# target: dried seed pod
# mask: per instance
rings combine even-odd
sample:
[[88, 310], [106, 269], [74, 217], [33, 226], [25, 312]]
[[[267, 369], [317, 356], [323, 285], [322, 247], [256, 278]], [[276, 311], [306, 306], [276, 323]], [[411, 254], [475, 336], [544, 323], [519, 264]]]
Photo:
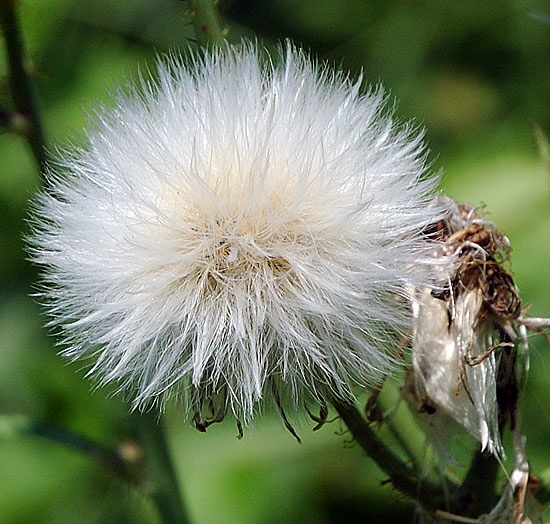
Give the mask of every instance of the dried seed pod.
[[[499, 399], [512, 396], [502, 394], [506, 389], [513, 389], [517, 394], [517, 381], [504, 380], [499, 372], [501, 356], [497, 349], [513, 347], [514, 330], [510, 322], [518, 318], [520, 311], [519, 293], [510, 274], [502, 267], [508, 258], [510, 247], [508, 239], [490, 223], [484, 220], [476, 209], [467, 205], [459, 205], [448, 198], [449, 218], [432, 226], [431, 233], [443, 242], [442, 257], [454, 257], [455, 269], [447, 287], [442, 290], [425, 289], [418, 292], [418, 302], [412, 307], [416, 321], [413, 342], [411, 379], [413, 386], [416, 409], [433, 417], [450, 417], [481, 442], [482, 449], [488, 449], [494, 453], [501, 453], [500, 430], [503, 420], [499, 416]], [[510, 352], [504, 360], [514, 368], [515, 352]], [[512, 420], [514, 408], [506, 408], [508, 420]]]

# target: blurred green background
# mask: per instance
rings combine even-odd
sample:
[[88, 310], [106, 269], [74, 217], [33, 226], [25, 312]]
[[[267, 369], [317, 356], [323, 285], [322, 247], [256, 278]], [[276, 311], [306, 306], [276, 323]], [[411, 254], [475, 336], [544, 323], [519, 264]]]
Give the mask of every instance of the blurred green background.
[[[376, 0], [220, 0], [220, 7], [232, 41], [245, 35], [270, 43], [289, 37], [318, 56], [355, 74], [362, 69], [369, 83], [382, 82], [398, 103], [398, 116], [425, 125], [434, 171], [444, 171], [442, 188], [457, 200], [486, 205], [487, 214], [511, 240], [515, 279], [532, 316], [550, 316], [550, 173], [548, 153], [537, 139], [537, 131], [547, 135], [550, 130], [550, 1], [430, 0], [407, 2]], [[200, 435], [175, 408], [168, 413], [171, 444], [192, 519], [198, 524], [414, 522], [414, 507], [388, 486], [380, 486], [385, 477], [344, 434], [336, 421], [313, 433], [307, 420], [297, 427], [304, 443], [298, 445], [274, 415], [259, 419], [240, 441], [231, 420]], [[51, 151], [87, 124], [85, 114], [97, 101], [109, 101], [108, 89], [154, 64], [155, 54], [186, 46], [193, 33], [184, 2], [173, 0], [21, 0], [19, 13], [38, 89]], [[25, 259], [22, 237], [28, 230], [26, 205], [39, 185], [39, 175], [24, 141], [5, 132], [0, 137], [0, 413], [22, 413], [50, 423], [61, 425], [111, 445], [124, 435], [125, 407], [118, 398], [107, 398], [104, 390], [93, 391], [78, 365], [67, 365], [56, 353], [55, 343], [42, 327], [43, 318], [32, 294], [37, 271]], [[153, 523], [154, 514], [149, 502], [86, 458], [48, 442], [30, 438], [0, 439], [0, 522], [12, 524], [95, 523]], [[550, 345], [541, 337], [531, 337], [531, 367], [523, 425], [528, 441], [528, 453], [534, 471], [550, 481]], [[4, 55], [1, 59], [0, 108], [10, 107]], [[411, 427], [409, 436], [421, 450], [418, 432]]]

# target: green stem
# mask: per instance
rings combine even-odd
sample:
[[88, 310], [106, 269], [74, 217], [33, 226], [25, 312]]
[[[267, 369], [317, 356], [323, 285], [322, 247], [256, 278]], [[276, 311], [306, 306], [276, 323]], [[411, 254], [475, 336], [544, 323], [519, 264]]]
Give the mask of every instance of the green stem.
[[70, 432], [63, 428], [40, 422], [21, 415], [0, 415], [0, 438], [11, 438], [23, 435], [43, 438], [81, 453], [94, 460], [126, 482], [142, 487], [147, 495], [151, 497], [157, 509], [163, 524], [187, 524], [189, 521], [186, 514], [179, 487], [176, 473], [171, 460], [167, 442], [161, 422], [156, 419], [154, 414], [149, 413], [141, 415], [133, 415], [132, 420], [138, 433], [139, 445], [132, 441], [124, 442], [116, 448], [105, 446], [83, 436]]
[[100, 444], [85, 437], [67, 431], [62, 428], [45, 424], [36, 422], [30, 425], [26, 433], [30, 435], [42, 437], [73, 449], [93, 459], [104, 466], [108, 470], [128, 482], [135, 484], [136, 480], [131, 474], [125, 459], [118, 450]]
[[218, 14], [213, 0], [188, 0], [188, 4], [191, 12], [191, 16], [195, 30], [197, 41], [201, 46], [218, 45], [224, 43], [224, 35], [220, 23]]
[[161, 419], [157, 419], [153, 413], [146, 413], [136, 416], [140, 441], [143, 448], [149, 493], [157, 508], [163, 524], [185, 524], [189, 522], [182, 499], [175, 469], [171, 460], [164, 428]]
[[17, 112], [27, 120], [28, 125], [21, 128], [25, 130], [24, 134], [32, 150], [40, 169], [44, 170], [46, 160], [45, 147], [45, 140], [38, 109], [35, 93], [25, 66], [26, 57], [21, 32], [15, 11], [15, 0], [0, 0], [0, 23], [6, 44], [7, 61], [9, 68], [9, 80], [13, 101]]
[[477, 516], [483, 513], [488, 513], [495, 505], [499, 498], [496, 492], [496, 484], [500, 467], [498, 460], [492, 454], [478, 450], [474, 455], [467, 474], [457, 493], [457, 498], [460, 502], [462, 512], [469, 516]]
[[138, 476], [134, 473], [139, 469], [134, 467], [136, 463], [126, 451], [126, 447], [111, 448], [98, 443], [88, 438], [69, 431], [61, 427], [37, 421], [21, 415], [1, 415], [0, 420], [0, 437], [29, 436], [43, 438], [51, 442], [62, 445], [91, 458], [100, 464], [113, 474], [130, 483], [138, 484]]
[[384, 422], [393, 437], [411, 462], [412, 464], [416, 464], [416, 458], [417, 458], [410, 445], [405, 439], [400, 431], [396, 426], [392, 417], [390, 419]]
[[433, 484], [426, 479], [419, 480], [416, 473], [415, 469], [407, 465], [387, 447], [372, 429], [366, 420], [361, 415], [355, 406], [341, 401], [332, 401], [336, 410], [356, 441], [373, 461], [387, 474], [393, 486], [404, 494], [419, 502], [429, 512], [445, 506], [445, 495], [440, 487]]

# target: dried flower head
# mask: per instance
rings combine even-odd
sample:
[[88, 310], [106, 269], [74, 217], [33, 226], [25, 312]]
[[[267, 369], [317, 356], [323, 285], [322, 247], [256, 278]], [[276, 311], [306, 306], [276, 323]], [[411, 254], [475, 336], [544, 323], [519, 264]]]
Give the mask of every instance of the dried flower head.
[[447, 288], [442, 293], [426, 288], [420, 292], [420, 300], [413, 305], [416, 320], [412, 356], [412, 372], [409, 377], [416, 402], [420, 402], [420, 412], [425, 414], [441, 447], [445, 447], [449, 435], [449, 417], [465, 428], [480, 441], [483, 449], [488, 448], [491, 452], [502, 453], [500, 434], [504, 423], [508, 421], [514, 430], [518, 392], [516, 341], [522, 338], [521, 327], [516, 321], [520, 313], [519, 293], [510, 275], [503, 267], [510, 250], [509, 241], [472, 206], [458, 204], [446, 197], [450, 211], [447, 218], [434, 226], [442, 241], [441, 256], [454, 259], [455, 267]]
[[420, 137], [407, 126], [398, 127], [384, 111], [384, 96], [380, 89], [361, 95], [360, 84], [316, 64], [290, 46], [280, 53], [280, 64], [261, 59], [256, 47], [248, 45], [192, 58], [190, 65], [175, 57], [158, 64], [158, 82], [142, 81], [140, 87], [118, 95], [114, 108], [101, 108], [96, 127], [87, 133], [84, 147], [71, 147], [48, 173], [49, 186], [35, 204], [35, 230], [31, 241], [33, 258], [45, 268], [45, 290], [53, 320], [63, 334], [68, 358], [96, 357], [89, 372], [103, 383], [114, 382], [131, 397], [136, 408], [165, 403], [168, 398], [183, 396], [201, 428], [207, 426], [207, 413], [219, 421], [228, 409], [246, 423], [264, 396], [274, 398], [278, 405], [333, 398], [353, 400], [354, 387], [378, 382], [392, 369], [391, 341], [409, 319], [403, 300], [409, 285], [419, 288], [431, 282], [430, 246], [421, 230], [443, 217], [443, 206], [433, 205], [431, 193], [438, 180], [425, 177], [425, 156]]

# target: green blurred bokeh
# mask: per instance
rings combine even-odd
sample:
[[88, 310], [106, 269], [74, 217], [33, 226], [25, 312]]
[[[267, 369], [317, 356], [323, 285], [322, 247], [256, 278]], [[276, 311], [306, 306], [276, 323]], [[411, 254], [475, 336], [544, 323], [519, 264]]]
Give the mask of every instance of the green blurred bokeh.
[[[246, 34], [271, 44], [288, 37], [329, 62], [357, 74], [361, 69], [370, 83], [382, 82], [399, 103], [398, 116], [425, 126], [435, 171], [443, 170], [443, 189], [456, 199], [486, 205], [487, 214], [512, 241], [514, 277], [532, 316], [550, 316], [550, 174], [549, 153], [535, 137], [550, 132], [550, 26], [540, 14], [550, 13], [550, 3], [536, 0], [390, 2], [382, 0], [221, 0], [220, 7], [232, 41]], [[274, 416], [257, 421], [239, 441], [231, 421], [198, 434], [175, 408], [168, 413], [172, 448], [191, 515], [196, 524], [413, 522], [414, 507], [387, 486], [380, 486], [385, 477], [340, 431], [338, 422], [312, 433], [308, 422], [298, 426], [303, 443], [298, 445]], [[85, 112], [98, 102], [109, 102], [108, 89], [154, 64], [155, 54], [187, 46], [193, 32], [187, 17], [185, 3], [175, 0], [24, 0], [19, 3], [19, 12], [38, 90], [51, 152], [88, 124]], [[44, 320], [32, 295], [37, 270], [26, 261], [22, 239], [27, 231], [27, 204], [40, 183], [32, 156], [21, 138], [5, 133], [0, 136], [0, 413], [20, 413], [66, 427], [106, 443], [115, 444], [124, 434], [125, 406], [101, 390], [93, 391], [78, 365], [65, 365], [42, 326]], [[12, 524], [35, 523], [143, 523], [155, 521], [152, 507], [136, 490], [124, 486], [86, 458], [48, 442], [23, 438], [0, 440], [0, 522]], [[531, 338], [532, 368], [527, 390], [523, 425], [533, 471], [550, 480], [549, 344], [541, 337]], [[5, 56], [1, 56], [0, 108], [10, 107]], [[411, 436], [421, 450], [418, 434], [411, 429]]]

